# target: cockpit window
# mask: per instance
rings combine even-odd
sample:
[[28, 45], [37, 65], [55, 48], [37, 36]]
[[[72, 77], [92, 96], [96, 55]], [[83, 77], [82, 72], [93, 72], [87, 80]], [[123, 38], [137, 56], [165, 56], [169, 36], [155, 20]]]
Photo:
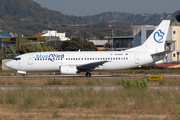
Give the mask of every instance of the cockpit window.
[[17, 61], [22, 59], [20, 58], [15, 58], [12, 60], [16, 60]]

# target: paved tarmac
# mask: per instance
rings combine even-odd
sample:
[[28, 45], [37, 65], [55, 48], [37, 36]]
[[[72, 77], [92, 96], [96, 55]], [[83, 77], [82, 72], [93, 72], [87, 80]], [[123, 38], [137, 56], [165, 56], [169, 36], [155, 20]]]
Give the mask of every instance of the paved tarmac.
[[[30, 75], [26, 77], [29, 78], [66, 78], [81, 77], [87, 77], [84, 75]], [[147, 74], [142, 74], [140, 75], [93, 75], [90, 77], [136, 77], [151, 76]], [[23, 76], [0, 76], [0, 78], [23, 78]], [[163, 75], [161, 76], [168, 77], [180, 77], [180, 75]]]
[[[15, 89], [20, 89], [24, 88], [33, 89], [76, 89], [80, 88], [87, 89], [92, 88], [96, 90], [105, 89], [121, 89], [124, 87], [121, 85], [27, 85], [23, 86], [19, 85], [0, 85], [0, 89], [4, 90]], [[149, 85], [149, 88], [152, 89], [179, 89], [180, 87], [180, 85]]]

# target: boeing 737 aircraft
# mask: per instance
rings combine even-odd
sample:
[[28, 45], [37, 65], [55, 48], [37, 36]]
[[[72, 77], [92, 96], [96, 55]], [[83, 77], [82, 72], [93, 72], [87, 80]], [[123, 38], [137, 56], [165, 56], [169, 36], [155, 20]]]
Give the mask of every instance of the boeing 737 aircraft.
[[91, 75], [90, 71], [99, 70], [117, 70], [128, 69], [132, 68], [137, 67], [151, 63], [164, 59], [170, 51], [164, 51], [164, 47], [167, 35], [169, 28], [170, 20], [163, 20], [160, 24], [148, 38], [141, 46], [136, 47], [123, 51], [92, 51], [84, 52], [86, 51], [61, 52], [57, 51], [56, 53], [55, 51], [49, 52], [36, 52], [24, 54], [17, 56], [12, 60], [4, 64], [8, 67], [12, 69], [17, 70], [17, 73], [23, 74], [24, 77], [27, 77], [26, 72], [42, 72], [44, 71], [55, 72], [59, 71], [62, 74], [75, 74], [81, 72], [86, 72], [86, 76], [90, 77]]

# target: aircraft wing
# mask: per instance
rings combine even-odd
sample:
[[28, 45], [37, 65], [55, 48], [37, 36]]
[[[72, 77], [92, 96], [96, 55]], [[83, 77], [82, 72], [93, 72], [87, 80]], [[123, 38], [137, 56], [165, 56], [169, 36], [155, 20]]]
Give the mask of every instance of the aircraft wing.
[[154, 53], [156, 54], [151, 54], [151, 56], [156, 56], [165, 55], [174, 51], [162, 51], [164, 52]]
[[92, 70], [99, 66], [104, 64], [105, 63], [109, 61], [99, 61], [101, 62], [96, 62], [85, 64], [78, 66], [77, 65], [77, 69], [83, 71], [88, 70]]

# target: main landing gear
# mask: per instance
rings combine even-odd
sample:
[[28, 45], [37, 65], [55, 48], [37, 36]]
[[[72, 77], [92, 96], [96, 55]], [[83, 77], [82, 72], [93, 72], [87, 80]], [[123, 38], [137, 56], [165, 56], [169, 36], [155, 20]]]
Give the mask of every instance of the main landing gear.
[[86, 77], [91, 77], [91, 73], [90, 72], [86, 72]]
[[23, 74], [23, 77], [26, 78], [27, 76], [27, 74]]

